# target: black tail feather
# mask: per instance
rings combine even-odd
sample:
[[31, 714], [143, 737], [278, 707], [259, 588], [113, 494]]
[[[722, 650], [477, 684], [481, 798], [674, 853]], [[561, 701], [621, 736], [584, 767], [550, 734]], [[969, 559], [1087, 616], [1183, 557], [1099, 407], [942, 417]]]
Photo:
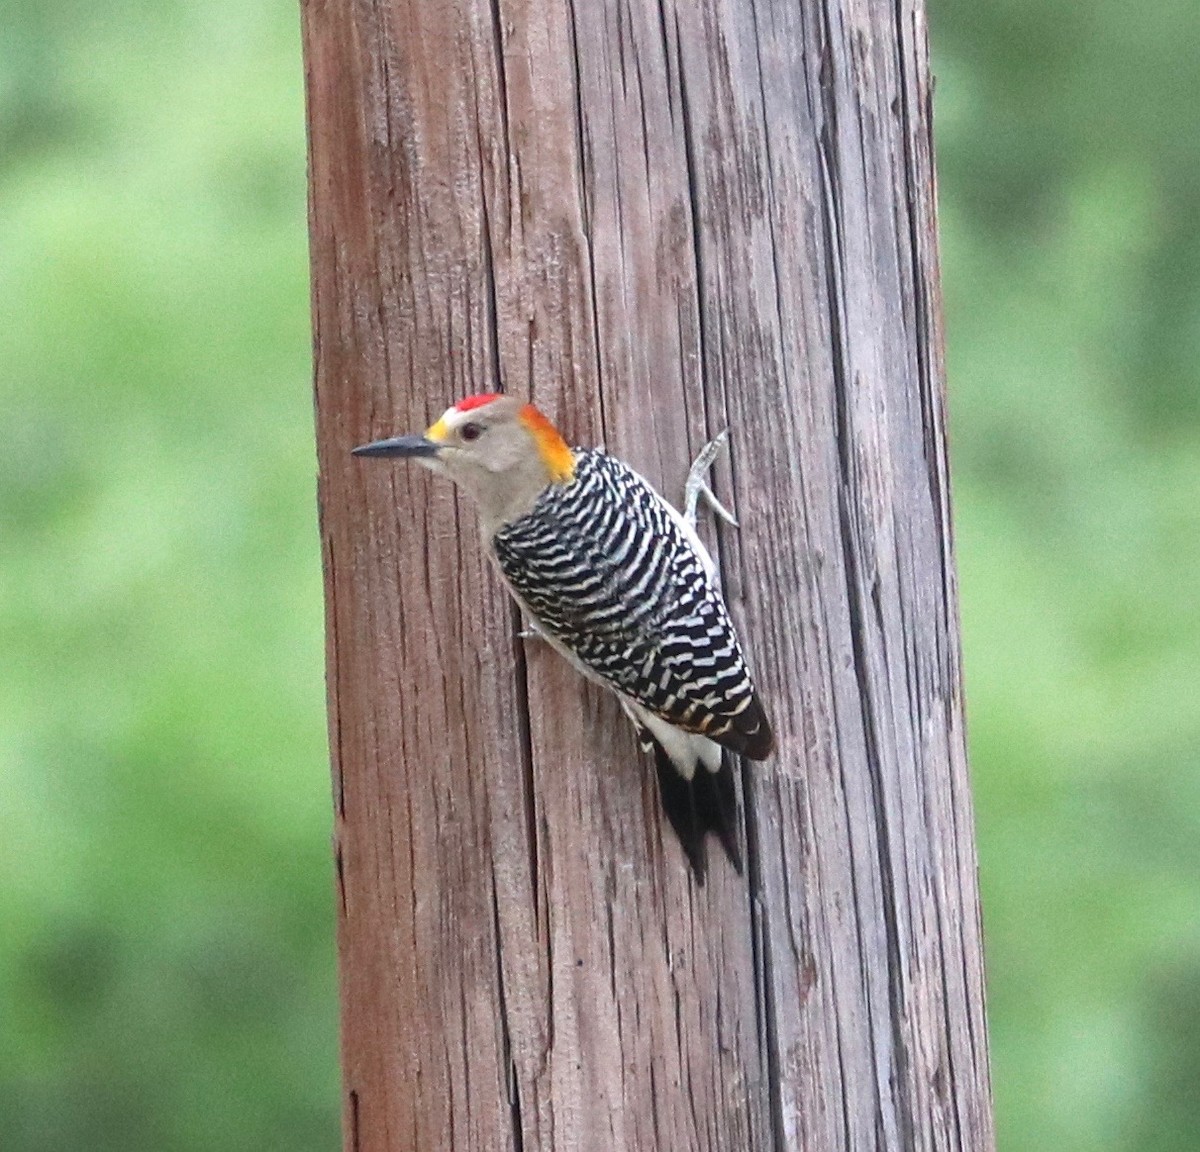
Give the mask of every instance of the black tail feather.
[[697, 763], [691, 781], [682, 776], [660, 745], [654, 742], [653, 747], [663, 809], [690, 862], [699, 884], [703, 885], [706, 877], [707, 859], [705, 839], [708, 832], [716, 832], [738, 875], [742, 874], [743, 866], [738, 834], [739, 812], [732, 754], [724, 752], [719, 772], [713, 773]]

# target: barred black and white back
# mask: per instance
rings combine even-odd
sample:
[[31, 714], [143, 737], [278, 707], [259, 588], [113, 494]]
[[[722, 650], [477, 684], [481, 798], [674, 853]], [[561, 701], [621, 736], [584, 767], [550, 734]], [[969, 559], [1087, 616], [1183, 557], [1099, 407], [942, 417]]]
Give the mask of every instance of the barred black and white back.
[[705, 870], [704, 836], [715, 831], [740, 872], [736, 791], [730, 752], [761, 760], [771, 752], [774, 740], [716, 581], [712, 560], [688, 524], [634, 470], [600, 451], [575, 449], [573, 479], [548, 486], [527, 513], [503, 525], [491, 536], [496, 560], [511, 589], [553, 645], [586, 675], [615, 690], [637, 728], [643, 748], [654, 750], [664, 808], [701, 880]]

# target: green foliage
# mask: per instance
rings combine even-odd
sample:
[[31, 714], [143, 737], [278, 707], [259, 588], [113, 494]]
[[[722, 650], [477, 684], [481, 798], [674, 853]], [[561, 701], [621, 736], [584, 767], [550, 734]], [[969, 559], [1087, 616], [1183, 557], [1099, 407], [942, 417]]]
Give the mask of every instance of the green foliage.
[[[0, 1142], [17, 1152], [75, 1149], [328, 1149], [338, 1143], [336, 1027], [319, 567], [314, 508], [299, 32], [294, 5], [208, 0], [202, 4], [0, 0], [0, 365], [0, 523], [0, 1005]], [[994, 1073], [1002, 1148], [1163, 1152], [1195, 1145], [1200, 1065], [1200, 590], [1194, 558], [1200, 522], [1200, 136], [1193, 128], [1200, 7], [1178, 0], [1152, 4], [933, 0], [959, 564], [988, 951]]]
[[339, 1132], [328, 772], [324, 739], [319, 558], [315, 530], [306, 257], [302, 77], [296, 12], [291, 6], [40, 3], [0, 7], [0, 298], [7, 302], [0, 334], [0, 400], [6, 447], [0, 455], [0, 641], [5, 657], [0, 673], [0, 986], [5, 1044], [0, 1046], [0, 1144], [14, 1150], [331, 1149]]
[[969, 718], [984, 901], [994, 1082], [1001, 1148], [1158, 1151], [1195, 1147], [1200, 1118], [1200, 772], [1200, 581], [1195, 560], [1200, 529], [1200, 141], [1191, 123], [1199, 91], [1193, 46], [1200, 42], [1200, 6], [1168, 2], [1135, 9], [1111, 0], [1089, 5], [935, 0], [933, 7], [953, 457]]

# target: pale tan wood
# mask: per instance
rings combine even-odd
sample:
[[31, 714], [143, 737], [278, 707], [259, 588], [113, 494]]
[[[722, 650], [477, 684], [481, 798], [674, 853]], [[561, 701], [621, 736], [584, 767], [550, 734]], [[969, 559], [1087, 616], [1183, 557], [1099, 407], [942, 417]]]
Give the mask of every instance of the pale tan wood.
[[[303, 0], [309, 118], [316, 403], [325, 570], [348, 1150], [605, 1151], [993, 1148], [973, 830], [966, 766], [947, 470], [928, 62], [922, 2], [657, 0]], [[740, 880], [715, 853], [708, 887], [697, 889], [660, 813], [653, 776], [618, 708], [543, 647], [516, 639], [517, 618], [483, 559], [471, 508], [424, 472], [351, 460], [351, 445], [424, 426], [461, 395], [500, 388], [532, 398], [578, 443], [605, 443], [678, 501], [690, 455], [716, 430], [732, 428], [732, 457], [716, 481], [743, 523], [718, 537], [724, 582], [780, 737], [777, 756], [745, 773], [749, 874]]]

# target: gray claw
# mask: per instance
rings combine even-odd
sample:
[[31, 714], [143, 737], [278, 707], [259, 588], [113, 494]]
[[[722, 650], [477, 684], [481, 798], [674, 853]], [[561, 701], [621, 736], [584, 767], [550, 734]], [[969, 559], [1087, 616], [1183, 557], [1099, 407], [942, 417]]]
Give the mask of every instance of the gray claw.
[[684, 518], [694, 530], [697, 518], [697, 504], [701, 495], [706, 503], [721, 519], [735, 527], [739, 525], [736, 517], [720, 503], [707, 482], [707, 476], [717, 455], [728, 442], [728, 429], [721, 432], [705, 445], [692, 463], [685, 487], [685, 501]]

